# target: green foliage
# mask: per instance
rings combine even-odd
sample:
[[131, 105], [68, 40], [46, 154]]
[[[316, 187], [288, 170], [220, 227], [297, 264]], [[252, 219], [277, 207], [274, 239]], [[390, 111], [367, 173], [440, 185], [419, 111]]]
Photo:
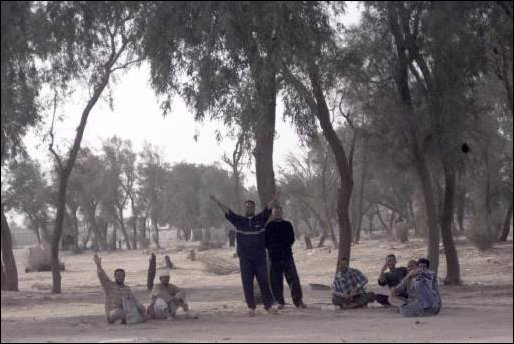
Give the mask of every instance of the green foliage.
[[8, 186], [5, 193], [2, 194], [2, 203], [9, 208], [17, 211], [24, 215], [30, 223], [33, 230], [37, 231], [38, 227], [46, 226], [49, 216], [49, 210], [52, 204], [52, 193], [49, 185], [39, 163], [29, 158], [12, 160], [9, 167], [10, 177], [7, 182]]
[[40, 29], [38, 15], [31, 11], [32, 2], [26, 1], [21, 2], [17, 1], [11, 2], [4, 1], [1, 5], [1, 124], [1, 142], [2, 146], [1, 155], [2, 165], [5, 160], [12, 156], [16, 155], [17, 150], [22, 147], [22, 139], [28, 129], [40, 121], [40, 102], [38, 98], [41, 80], [41, 76], [36, 64], [36, 60], [39, 52], [38, 47], [40, 43], [38, 33]]

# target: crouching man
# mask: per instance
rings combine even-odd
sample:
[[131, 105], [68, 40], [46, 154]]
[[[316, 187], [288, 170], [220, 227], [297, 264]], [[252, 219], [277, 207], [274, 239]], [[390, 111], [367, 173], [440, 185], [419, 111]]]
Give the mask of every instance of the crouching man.
[[347, 309], [365, 307], [370, 303], [374, 302], [376, 296], [371, 292], [366, 292], [365, 287], [369, 280], [357, 269], [349, 268], [349, 259], [343, 257], [339, 262], [338, 269], [332, 287], [332, 303], [342, 309]]
[[161, 319], [173, 320], [178, 309], [181, 308], [185, 311], [189, 318], [190, 315], [189, 308], [186, 302], [186, 291], [170, 283], [170, 276], [168, 270], [161, 270], [159, 274], [160, 284], [155, 285], [152, 290], [152, 298], [150, 306], [148, 307], [148, 311], [152, 319]]

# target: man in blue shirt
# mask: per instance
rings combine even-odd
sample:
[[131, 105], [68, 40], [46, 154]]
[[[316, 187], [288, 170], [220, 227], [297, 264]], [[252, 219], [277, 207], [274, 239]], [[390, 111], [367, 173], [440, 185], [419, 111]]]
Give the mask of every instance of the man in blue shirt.
[[272, 206], [277, 203], [278, 194], [274, 194], [272, 199], [264, 210], [256, 215], [255, 212], [255, 201], [249, 200], [244, 202], [245, 210], [245, 217], [235, 213], [217, 199], [213, 194], [209, 196], [225, 214], [226, 219], [230, 221], [235, 227], [237, 242], [237, 251], [240, 261], [240, 265], [241, 275], [245, 298], [249, 310], [249, 316], [254, 317], [256, 305], [254, 297], [254, 287], [253, 282], [255, 277], [260, 287], [262, 300], [265, 309], [268, 313], [275, 314], [278, 312], [273, 307], [273, 300], [270, 288], [268, 275], [265, 242], [265, 226], [271, 213]]

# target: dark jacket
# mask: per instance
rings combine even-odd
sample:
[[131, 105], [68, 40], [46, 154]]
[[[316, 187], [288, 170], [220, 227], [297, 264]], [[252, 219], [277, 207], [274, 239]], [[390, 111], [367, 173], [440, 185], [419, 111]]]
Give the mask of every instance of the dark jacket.
[[395, 268], [395, 269], [384, 274], [385, 280], [386, 281], [381, 282], [379, 278], [378, 283], [381, 286], [387, 286], [391, 288], [395, 287], [400, 284], [400, 283], [407, 274], [408, 272], [406, 268], [404, 267], [398, 267], [400, 268]]
[[292, 256], [292, 246], [295, 241], [295, 237], [293, 227], [290, 222], [285, 220], [275, 221], [271, 222], [266, 226], [265, 237], [265, 245], [268, 250], [271, 261], [276, 261], [286, 259]]
[[240, 257], [265, 257], [265, 225], [271, 213], [271, 209], [265, 208], [262, 212], [252, 217], [243, 217], [229, 210], [229, 213], [225, 214], [226, 219], [230, 221], [236, 228], [237, 246], [237, 252]]

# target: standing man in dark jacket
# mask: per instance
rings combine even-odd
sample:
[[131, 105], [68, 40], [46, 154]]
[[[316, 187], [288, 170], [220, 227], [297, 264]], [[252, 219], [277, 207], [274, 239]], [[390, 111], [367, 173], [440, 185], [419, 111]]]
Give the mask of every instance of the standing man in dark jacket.
[[249, 317], [255, 316], [255, 311], [256, 305], [254, 295], [254, 287], [253, 282], [256, 277], [260, 288], [262, 300], [265, 309], [268, 313], [275, 314], [278, 312], [273, 307], [273, 300], [269, 285], [265, 244], [265, 225], [271, 213], [271, 208], [277, 201], [278, 194], [274, 194], [272, 199], [261, 213], [255, 215], [255, 201], [249, 200], [244, 202], [246, 213], [244, 217], [236, 214], [225, 205], [220, 202], [214, 195], [210, 195], [211, 201], [212, 199], [225, 214], [226, 219], [230, 221], [235, 227], [237, 242], [237, 253], [239, 257], [242, 282], [244, 291], [245, 299], [249, 309]]
[[284, 309], [285, 303], [283, 289], [283, 278], [284, 276], [291, 290], [291, 297], [296, 307], [301, 308], [307, 308], [302, 299], [302, 291], [300, 282], [293, 256], [292, 247], [295, 241], [294, 231], [292, 225], [289, 221], [283, 220], [283, 212], [282, 207], [277, 205], [273, 207], [271, 221], [267, 223], [265, 234], [265, 245], [268, 250], [271, 263], [270, 275], [270, 279], [273, 296], [278, 303], [278, 309]]

